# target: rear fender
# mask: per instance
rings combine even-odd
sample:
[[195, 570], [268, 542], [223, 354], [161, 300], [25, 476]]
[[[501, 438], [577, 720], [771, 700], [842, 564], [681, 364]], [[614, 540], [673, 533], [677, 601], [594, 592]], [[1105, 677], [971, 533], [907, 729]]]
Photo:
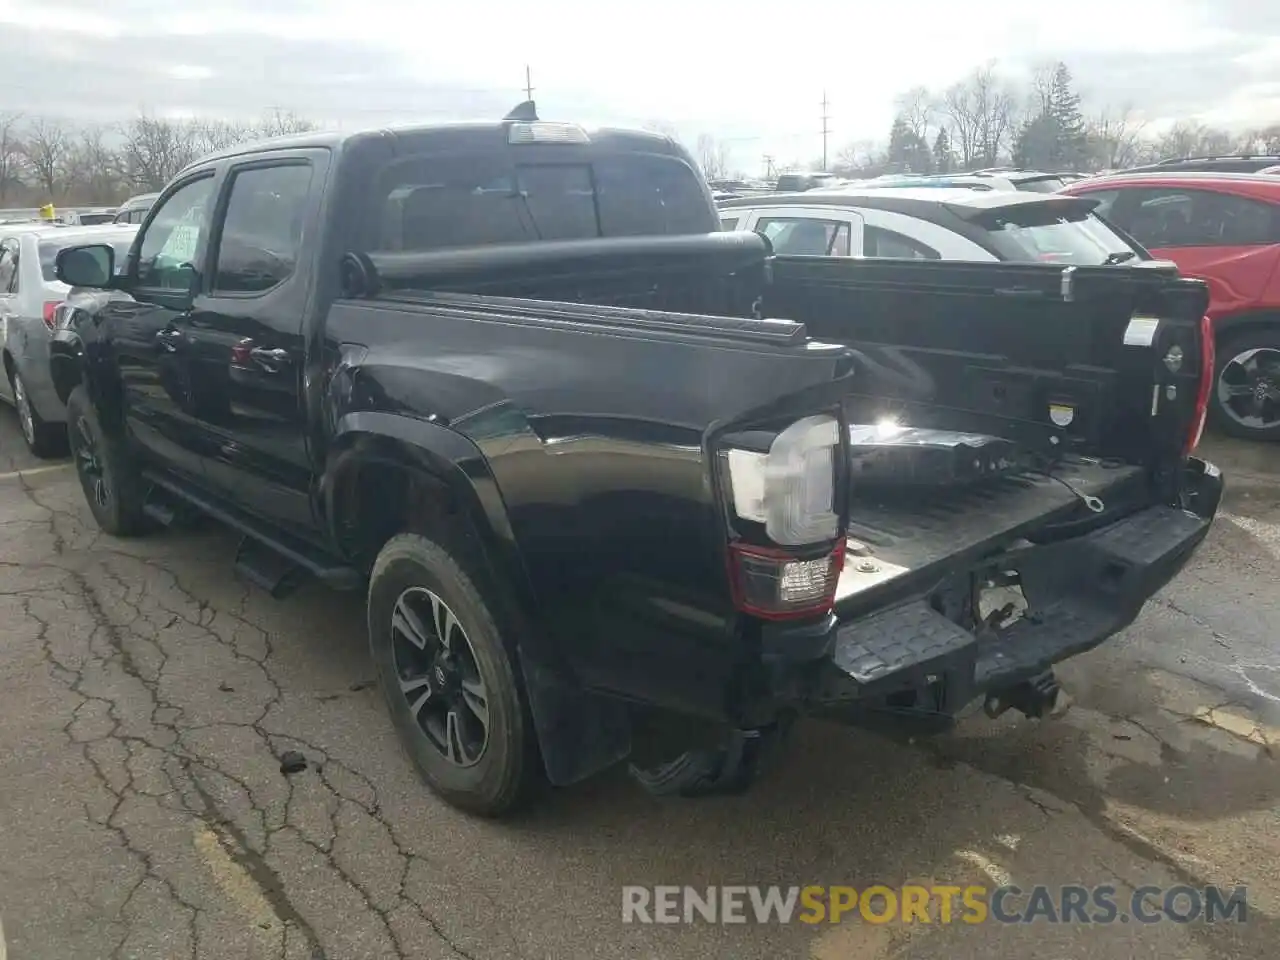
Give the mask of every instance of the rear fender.
[[518, 625], [516, 651], [548, 780], [559, 787], [577, 782], [628, 756], [631, 748], [630, 718], [620, 702], [587, 692], [577, 680], [556, 643], [539, 622], [537, 602], [498, 486], [481, 451], [470, 439], [443, 426], [418, 419], [380, 412], [353, 412], [339, 419], [320, 493], [332, 543], [342, 543], [342, 500], [350, 472], [371, 464], [393, 465], [426, 476], [444, 485], [465, 511], [465, 517], [480, 545], [480, 558], [506, 612]]

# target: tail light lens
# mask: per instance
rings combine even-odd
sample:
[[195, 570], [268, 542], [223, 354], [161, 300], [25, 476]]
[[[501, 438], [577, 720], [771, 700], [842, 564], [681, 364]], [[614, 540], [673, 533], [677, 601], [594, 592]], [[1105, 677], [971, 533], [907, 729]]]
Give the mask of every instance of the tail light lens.
[[735, 514], [742, 519], [764, 524], [767, 537], [775, 543], [788, 546], [811, 544], [833, 538], [839, 530], [839, 517], [835, 510], [835, 453], [839, 443], [839, 427], [836, 418], [828, 416], [813, 416], [799, 420], [777, 435], [766, 453], [737, 449], [727, 450], [728, 472]]
[[761, 525], [769, 546], [737, 540], [729, 545], [730, 579], [735, 605], [743, 612], [768, 619], [793, 619], [830, 611], [844, 561], [844, 539], [836, 501], [840, 425], [835, 417], [820, 415], [800, 419], [774, 437], [767, 451], [732, 448], [723, 452], [732, 510], [740, 520]]
[[1187, 439], [1183, 454], [1188, 455], [1195, 450], [1201, 440], [1207, 417], [1207, 412], [1212, 389], [1216, 364], [1216, 356], [1213, 327], [1210, 317], [1206, 315], [1200, 321], [1200, 338], [1201, 370], [1194, 417]]
[[739, 542], [731, 544], [729, 553], [731, 581], [735, 606], [743, 612], [769, 620], [794, 619], [825, 614], [831, 610], [845, 555], [845, 541], [842, 537], [834, 547], [815, 556], [803, 558], [781, 549], [749, 545]]
[[64, 301], [47, 301], [43, 303], [42, 320], [51, 333], [55, 328], [56, 322], [57, 309]]

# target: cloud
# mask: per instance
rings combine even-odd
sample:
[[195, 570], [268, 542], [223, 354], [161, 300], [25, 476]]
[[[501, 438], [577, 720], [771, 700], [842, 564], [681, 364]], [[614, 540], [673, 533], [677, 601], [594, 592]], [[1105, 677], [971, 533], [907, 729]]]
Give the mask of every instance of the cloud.
[[0, 60], [12, 78], [3, 108], [96, 121], [120, 120], [140, 110], [249, 119], [277, 107], [345, 128], [403, 122], [499, 117], [521, 98], [527, 63], [544, 116], [634, 126], [663, 120], [690, 143], [703, 131], [725, 140], [736, 163], [755, 167], [764, 152], [789, 161], [820, 154], [823, 92], [830, 96], [831, 153], [850, 141], [884, 138], [897, 94], [919, 84], [942, 90], [977, 65], [994, 58], [1013, 81], [1048, 59], [1067, 61], [1090, 109], [1131, 104], [1152, 122], [1186, 117], [1244, 125], [1280, 121], [1280, 9], [1234, 0], [1208, 5], [1198, 0], [1076, 0], [1067, 8], [1007, 0], [973, 0], [961, 10], [952, 0], [916, 0], [912, 5], [780, 5], [772, 0], [653, 0], [613, 10], [566, 0], [490, 0], [438, 9], [392, 0], [211, 0], [208, 5], [177, 5], [168, 0], [0, 0]]

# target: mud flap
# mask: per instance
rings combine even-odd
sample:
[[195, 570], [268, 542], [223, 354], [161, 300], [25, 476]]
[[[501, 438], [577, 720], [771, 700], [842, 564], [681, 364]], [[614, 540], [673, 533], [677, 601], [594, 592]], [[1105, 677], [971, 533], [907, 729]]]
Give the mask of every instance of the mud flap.
[[567, 786], [581, 781], [621, 761], [630, 754], [632, 746], [631, 720], [625, 705], [620, 701], [588, 692], [557, 668], [540, 663], [523, 650], [520, 654], [521, 667], [541, 756], [548, 780], [555, 786]]

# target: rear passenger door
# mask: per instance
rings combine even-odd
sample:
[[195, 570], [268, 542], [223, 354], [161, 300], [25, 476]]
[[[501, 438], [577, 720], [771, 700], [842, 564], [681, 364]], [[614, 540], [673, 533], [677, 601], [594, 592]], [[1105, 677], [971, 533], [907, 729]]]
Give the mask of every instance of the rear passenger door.
[[329, 160], [328, 150], [274, 151], [268, 159], [255, 158], [228, 168], [210, 238], [209, 278], [194, 303], [189, 322], [189, 349], [198, 381], [215, 386], [222, 403], [208, 405], [198, 413], [204, 478], [216, 492], [235, 500], [261, 518], [303, 534], [312, 528], [311, 469], [303, 394], [306, 356], [304, 328], [314, 276], [313, 261], [303, 256], [304, 237], [319, 237], [321, 197]]
[[838, 257], [861, 256], [863, 248], [863, 217], [856, 212], [833, 207], [779, 206], [752, 210], [737, 227], [761, 233], [768, 238], [777, 254], [791, 256], [817, 256]]

